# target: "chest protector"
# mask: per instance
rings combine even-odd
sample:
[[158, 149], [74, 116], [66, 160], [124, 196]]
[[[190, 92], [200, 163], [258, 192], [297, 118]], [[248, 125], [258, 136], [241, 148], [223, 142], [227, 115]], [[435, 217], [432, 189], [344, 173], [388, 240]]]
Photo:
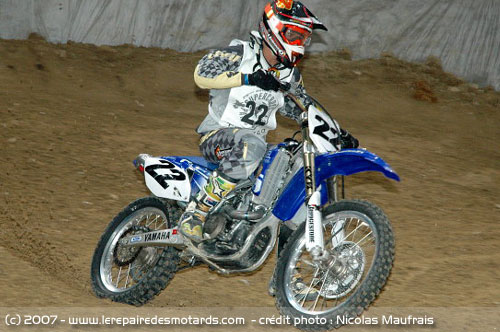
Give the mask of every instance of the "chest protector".
[[[283, 92], [267, 91], [254, 86], [242, 86], [240, 87], [232, 88], [229, 95], [227, 105], [219, 119], [219, 124], [225, 127], [232, 127], [253, 129], [258, 136], [265, 136], [269, 130], [273, 130], [277, 127], [276, 118], [276, 112], [285, 105]], [[258, 63], [258, 58], [254, 50], [248, 42], [238, 41], [233, 41], [244, 46], [244, 51], [242, 61], [238, 70], [244, 74], [251, 74]], [[291, 70], [289, 69], [280, 72], [280, 76], [287, 76], [280, 81], [289, 82], [292, 80]], [[209, 107], [209, 112], [214, 116], [212, 109]]]

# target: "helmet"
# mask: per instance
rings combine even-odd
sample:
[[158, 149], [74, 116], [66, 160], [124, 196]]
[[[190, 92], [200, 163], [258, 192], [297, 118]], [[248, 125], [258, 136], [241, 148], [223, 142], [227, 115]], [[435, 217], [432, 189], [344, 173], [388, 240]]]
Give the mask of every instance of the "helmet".
[[321, 29], [327, 31], [327, 29], [310, 10], [307, 9], [300, 1], [286, 0], [276, 0], [267, 4], [264, 11], [263, 17], [259, 25], [259, 32], [262, 38], [276, 56], [280, 63], [286, 67], [291, 68], [297, 64], [304, 55], [305, 51], [305, 46], [309, 45], [311, 33], [315, 29]]

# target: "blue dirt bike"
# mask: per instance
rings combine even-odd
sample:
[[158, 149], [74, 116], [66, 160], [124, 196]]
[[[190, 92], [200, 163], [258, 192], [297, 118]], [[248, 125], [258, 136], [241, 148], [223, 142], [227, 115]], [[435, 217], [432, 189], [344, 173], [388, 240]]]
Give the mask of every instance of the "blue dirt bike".
[[337, 178], [364, 171], [378, 171], [391, 179], [399, 181], [398, 175], [379, 157], [364, 149], [339, 150], [339, 125], [318, 102], [307, 107], [291, 92], [286, 93], [301, 109], [301, 140], [291, 139], [269, 148], [260, 168], [253, 177], [240, 183], [211, 210], [204, 225], [204, 240], [195, 244], [179, 232], [178, 221], [187, 204], [205, 186], [210, 173], [218, 167], [199, 157], [154, 157], [140, 154], [134, 164], [144, 175], [146, 184], [153, 196], [135, 200], [113, 219], [100, 239], [94, 254], [91, 267], [92, 286], [97, 296], [128, 304], [143, 305], [163, 290], [178, 270], [204, 263], [221, 274], [251, 272], [259, 268], [277, 245], [278, 258], [270, 284], [270, 292], [276, 299], [276, 305], [282, 314], [301, 321], [296, 327], [306, 330], [325, 330], [338, 327], [348, 318], [358, 316], [376, 297], [385, 283], [391, 270], [394, 254], [394, 238], [390, 223], [382, 210], [371, 202], [360, 200], [337, 200]]

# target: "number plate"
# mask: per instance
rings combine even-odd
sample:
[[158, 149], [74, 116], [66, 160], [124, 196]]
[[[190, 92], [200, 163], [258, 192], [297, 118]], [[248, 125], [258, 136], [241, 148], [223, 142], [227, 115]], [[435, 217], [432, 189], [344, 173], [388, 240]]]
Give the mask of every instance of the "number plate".
[[316, 147], [320, 153], [326, 153], [340, 150], [339, 137], [338, 131], [340, 130], [337, 122], [330, 117], [328, 113], [319, 110], [315, 106], [311, 105], [308, 110], [308, 118], [310, 137]]
[[154, 157], [146, 159], [145, 164], [145, 180], [147, 186], [153, 194], [159, 197], [167, 198], [182, 201], [188, 201], [191, 192], [191, 188], [189, 178], [184, 169], [169, 161], [159, 158], [152, 158]]

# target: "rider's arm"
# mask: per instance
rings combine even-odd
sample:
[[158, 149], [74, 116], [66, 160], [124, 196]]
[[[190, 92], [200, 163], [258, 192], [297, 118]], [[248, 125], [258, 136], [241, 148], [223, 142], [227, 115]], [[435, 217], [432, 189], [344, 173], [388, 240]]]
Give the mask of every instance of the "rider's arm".
[[[306, 107], [313, 102], [310, 99], [307, 95], [303, 84], [303, 80], [301, 75], [299, 71], [295, 68], [293, 73], [294, 77], [291, 83], [292, 85], [292, 89], [294, 89], [294, 93]], [[285, 105], [278, 112], [283, 116], [289, 118], [298, 122], [301, 112], [302, 112], [290, 98], [285, 96]]]
[[236, 46], [232, 46], [219, 50], [213, 50], [202, 58], [195, 69], [194, 76], [195, 83], [202, 89], [225, 89], [242, 86], [244, 82], [244, 78], [241, 72], [238, 71], [240, 66], [243, 54], [243, 45], [238, 45]]

